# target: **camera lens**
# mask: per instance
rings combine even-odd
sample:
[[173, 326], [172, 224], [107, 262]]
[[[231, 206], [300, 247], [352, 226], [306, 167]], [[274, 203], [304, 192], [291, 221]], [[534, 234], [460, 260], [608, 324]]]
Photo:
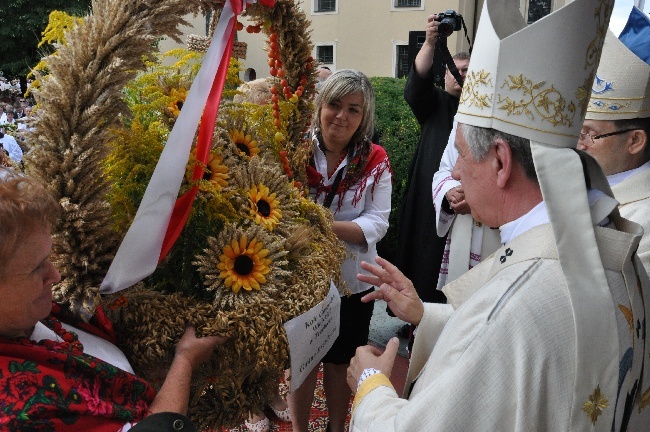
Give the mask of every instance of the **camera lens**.
[[445, 38], [449, 36], [453, 33], [455, 25], [455, 21], [453, 19], [447, 18], [443, 18], [440, 23], [438, 27], [439, 35], [441, 37], [445, 37]]

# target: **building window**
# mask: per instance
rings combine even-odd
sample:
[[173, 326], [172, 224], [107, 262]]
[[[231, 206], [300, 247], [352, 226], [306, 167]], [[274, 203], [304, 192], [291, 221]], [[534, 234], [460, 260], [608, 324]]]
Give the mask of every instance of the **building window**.
[[336, 10], [336, 0], [315, 0], [316, 7], [315, 8], [315, 12], [335, 12]]
[[205, 20], [205, 34], [206, 36], [210, 36], [210, 24], [212, 17], [212, 12], [213, 11], [209, 10], [206, 15]]
[[252, 68], [248, 68], [244, 73], [244, 81], [247, 82], [256, 80], [256, 70]]
[[529, 0], [528, 9], [528, 25], [542, 18], [547, 15], [551, 13], [551, 6], [552, 0]]
[[394, 5], [396, 7], [421, 7], [421, 0], [395, 0]]
[[316, 47], [316, 51], [317, 57], [318, 62], [328, 65], [334, 64], [334, 47], [331, 45], [322, 45]]
[[409, 71], [410, 67], [409, 58], [409, 45], [396, 45], [396, 77], [400, 78], [408, 76]]

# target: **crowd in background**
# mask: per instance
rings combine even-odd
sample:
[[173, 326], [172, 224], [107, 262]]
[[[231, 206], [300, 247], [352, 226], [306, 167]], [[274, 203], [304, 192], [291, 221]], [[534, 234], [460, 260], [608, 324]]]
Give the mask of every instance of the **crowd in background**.
[[0, 145], [3, 151], [2, 158], [0, 164], [4, 166], [8, 166], [22, 163], [22, 156], [28, 149], [25, 132], [28, 130], [33, 108], [35, 103], [32, 97], [25, 97], [17, 81], [9, 81], [0, 76]]

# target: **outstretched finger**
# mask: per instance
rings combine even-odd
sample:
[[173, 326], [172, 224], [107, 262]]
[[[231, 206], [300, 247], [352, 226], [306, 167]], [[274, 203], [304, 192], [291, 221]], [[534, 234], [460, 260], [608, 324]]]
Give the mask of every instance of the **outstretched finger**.
[[[361, 267], [376, 277], [374, 280], [373, 285], [379, 286], [384, 283], [392, 281], [392, 279], [386, 281], [386, 278], [390, 276], [386, 270], [380, 266], [372, 264], [362, 261], [361, 263]], [[372, 282], [364, 280], [369, 283]]]
[[407, 279], [401, 271], [394, 265], [387, 260], [378, 256], [377, 256], [375, 260], [380, 267], [384, 270], [382, 273], [383, 276], [382, 279], [384, 282], [391, 283], [394, 281], [401, 282]]
[[[382, 291], [380, 290], [376, 290], [362, 297], [361, 300], [362, 302], [367, 303], [371, 301], [384, 299], [384, 296]], [[362, 275], [358, 275], [358, 277], [360, 276]]]
[[382, 364], [381, 369], [384, 374], [389, 377], [391, 376], [393, 366], [399, 347], [399, 341], [397, 337], [392, 337], [388, 342], [383, 353], [380, 358]]
[[367, 283], [371, 285], [378, 286], [382, 284], [384, 282], [378, 277], [373, 275], [369, 275], [360, 273], [356, 275], [359, 281]]

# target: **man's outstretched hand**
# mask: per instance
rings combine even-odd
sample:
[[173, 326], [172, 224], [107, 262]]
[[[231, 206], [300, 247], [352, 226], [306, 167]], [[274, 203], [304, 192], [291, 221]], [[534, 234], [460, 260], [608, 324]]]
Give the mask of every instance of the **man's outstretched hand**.
[[361, 267], [373, 275], [358, 274], [356, 279], [377, 286], [379, 289], [363, 297], [362, 301], [367, 302], [372, 300], [381, 299], [385, 300], [390, 308], [396, 316], [404, 321], [414, 325], [418, 325], [424, 313], [424, 307], [411, 281], [395, 266], [381, 257], [376, 258], [377, 265], [370, 264], [366, 262], [361, 262]]

